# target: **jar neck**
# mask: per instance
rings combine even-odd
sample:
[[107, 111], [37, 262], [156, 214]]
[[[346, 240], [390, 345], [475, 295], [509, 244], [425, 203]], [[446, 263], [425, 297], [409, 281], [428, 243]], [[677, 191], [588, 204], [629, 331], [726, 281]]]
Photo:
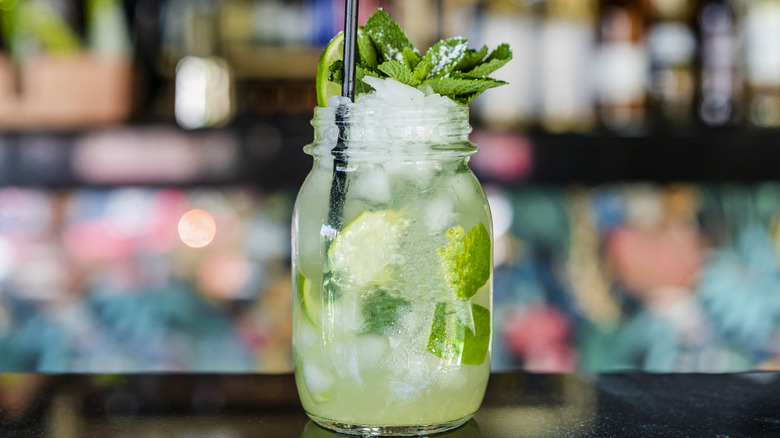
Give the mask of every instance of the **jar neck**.
[[457, 105], [441, 108], [403, 109], [371, 108], [349, 104], [338, 107], [316, 107], [311, 124], [314, 128], [314, 142], [304, 148], [305, 152], [313, 156], [329, 156], [370, 161], [397, 158], [420, 158], [437, 159], [465, 157], [477, 151], [477, 147], [468, 141], [468, 137], [472, 129], [469, 123], [469, 111], [467, 106]]

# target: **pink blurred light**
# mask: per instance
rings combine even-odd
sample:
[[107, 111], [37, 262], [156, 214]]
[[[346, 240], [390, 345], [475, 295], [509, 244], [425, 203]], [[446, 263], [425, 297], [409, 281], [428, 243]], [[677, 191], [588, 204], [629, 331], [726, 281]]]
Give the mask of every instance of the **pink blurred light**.
[[501, 182], [515, 182], [525, 178], [531, 173], [533, 162], [533, 152], [531, 142], [526, 138], [515, 134], [499, 133], [494, 133], [483, 131], [475, 131], [470, 139], [479, 146], [479, 152], [474, 155], [470, 162], [474, 170], [482, 174], [488, 175]]

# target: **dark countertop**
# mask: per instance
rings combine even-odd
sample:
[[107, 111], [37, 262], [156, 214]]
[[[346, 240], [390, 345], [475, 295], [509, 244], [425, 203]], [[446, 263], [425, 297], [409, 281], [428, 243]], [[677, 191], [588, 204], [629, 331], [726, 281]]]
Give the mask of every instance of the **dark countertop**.
[[[492, 374], [484, 403], [473, 420], [455, 431], [437, 436], [454, 438], [585, 437], [780, 437], [780, 373], [761, 372], [740, 374], [539, 374], [513, 372]], [[292, 375], [169, 374], [99, 375], [0, 374], [0, 437], [114, 438], [179, 437], [185, 438], [340, 437], [310, 423], [300, 407]]]

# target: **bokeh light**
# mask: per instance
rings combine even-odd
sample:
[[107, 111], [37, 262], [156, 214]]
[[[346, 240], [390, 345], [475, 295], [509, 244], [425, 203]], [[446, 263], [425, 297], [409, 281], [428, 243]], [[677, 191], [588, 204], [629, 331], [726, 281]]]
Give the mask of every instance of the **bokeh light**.
[[200, 248], [206, 246], [213, 241], [216, 234], [216, 223], [211, 214], [204, 210], [200, 209], [192, 209], [183, 214], [178, 224], [178, 230], [180, 238], [185, 245], [194, 248]]

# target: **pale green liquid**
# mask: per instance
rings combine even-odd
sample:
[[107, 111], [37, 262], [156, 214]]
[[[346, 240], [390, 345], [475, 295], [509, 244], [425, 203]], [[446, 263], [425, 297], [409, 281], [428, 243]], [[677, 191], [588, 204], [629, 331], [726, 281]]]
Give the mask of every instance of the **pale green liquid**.
[[[362, 164], [350, 176], [351, 186], [345, 203], [344, 226], [364, 211], [395, 210], [412, 219], [400, 243], [404, 260], [388, 282], [391, 295], [402, 297], [409, 305], [402, 306], [393, 316], [392, 323], [380, 331], [368, 331], [363, 299], [372, 291], [351, 291], [331, 300], [322, 295], [322, 281], [329, 268], [326, 255], [327, 245], [321, 231], [327, 214], [332, 167], [316, 165], [298, 197], [294, 219], [293, 259], [296, 284], [302, 276], [309, 287], [304, 301], [294, 293], [293, 327], [296, 380], [304, 410], [319, 422], [355, 426], [391, 426], [456, 425], [467, 420], [480, 406], [490, 371], [490, 352], [480, 365], [461, 364], [457, 354], [442, 358], [427, 351], [436, 304], [445, 301], [459, 305], [442, 280], [436, 252], [446, 241], [444, 233], [457, 224], [467, 230], [481, 222], [490, 229], [490, 216], [482, 189], [464, 162], [418, 162], [398, 172], [389, 172], [379, 176], [385, 180], [377, 186], [367, 181], [383, 168]], [[462, 306], [474, 303], [491, 310], [492, 279]], [[366, 172], [367, 180], [363, 180], [361, 172]], [[447, 333], [456, 339], [457, 333]], [[303, 285], [295, 284], [294, 291]]]

